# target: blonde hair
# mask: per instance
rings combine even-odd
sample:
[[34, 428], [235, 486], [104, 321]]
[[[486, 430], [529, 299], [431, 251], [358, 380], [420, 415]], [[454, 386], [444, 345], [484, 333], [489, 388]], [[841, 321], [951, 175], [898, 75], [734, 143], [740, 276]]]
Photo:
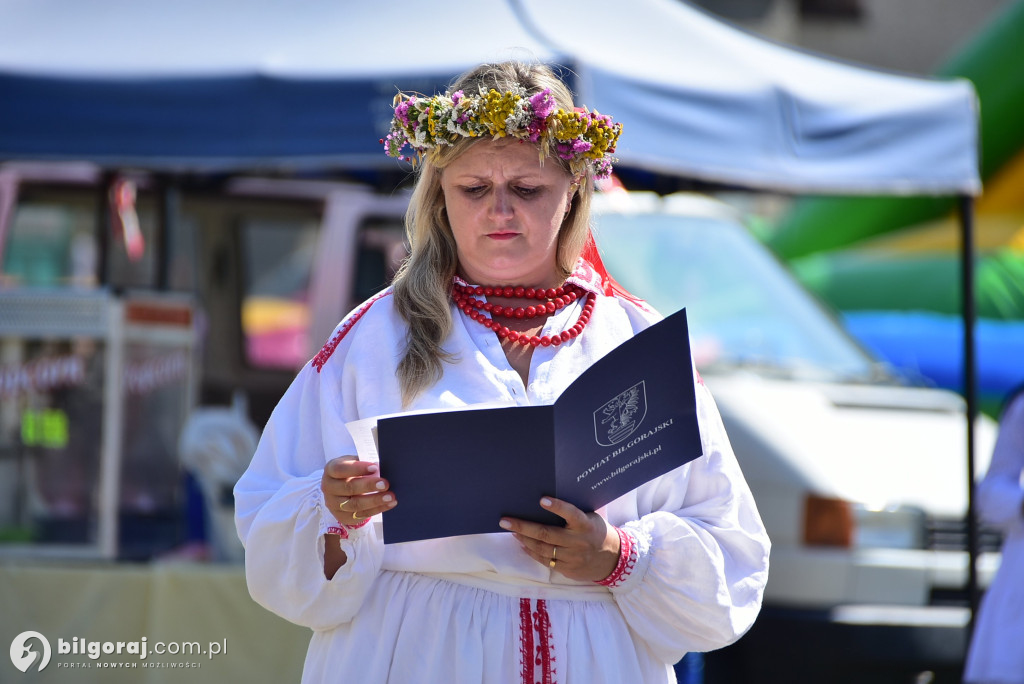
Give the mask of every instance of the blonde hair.
[[[405, 218], [406, 233], [411, 253], [395, 276], [393, 288], [396, 309], [408, 324], [406, 351], [397, 368], [404, 405], [408, 405], [420, 393], [439, 380], [443, 373], [443, 363], [458, 360], [441, 346], [452, 329], [453, 321], [450, 300], [451, 285], [458, 265], [456, 244], [447, 216], [441, 182], [442, 171], [480, 139], [460, 138], [451, 145], [438, 148], [425, 156], [418, 168], [415, 186]], [[458, 78], [450, 91], [485, 92], [491, 88], [503, 92], [518, 86], [526, 89], [529, 96], [548, 88], [559, 107], [571, 112], [573, 107], [572, 94], [547, 65], [515, 62], [482, 65]], [[587, 178], [578, 180], [579, 189], [572, 198], [570, 210], [563, 221], [558, 237], [557, 266], [563, 277], [568, 277], [583, 250], [588, 235], [593, 184], [592, 170]], [[547, 160], [559, 164], [569, 173], [568, 163], [552, 155]]]

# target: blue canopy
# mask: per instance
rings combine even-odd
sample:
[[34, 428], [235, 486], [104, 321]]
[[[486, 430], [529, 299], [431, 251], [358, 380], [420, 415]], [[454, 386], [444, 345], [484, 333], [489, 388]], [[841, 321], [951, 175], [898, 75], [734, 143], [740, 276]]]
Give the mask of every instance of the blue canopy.
[[388, 127], [390, 102], [398, 89], [434, 93], [460, 72], [480, 62], [517, 57], [567, 65], [578, 101], [622, 121], [625, 129], [617, 154], [623, 166], [751, 187], [796, 192], [971, 194], [979, 192], [974, 88], [965, 80], [940, 81], [870, 70], [804, 53], [748, 34], [677, 0], [592, 0], [586, 5], [538, 0], [352, 3], [312, 0], [298, 4], [267, 0], [181, 0], [154, 4], [132, 0], [8, 0], [0, 4], [0, 159], [77, 160], [169, 170], [398, 168], [377, 143]]

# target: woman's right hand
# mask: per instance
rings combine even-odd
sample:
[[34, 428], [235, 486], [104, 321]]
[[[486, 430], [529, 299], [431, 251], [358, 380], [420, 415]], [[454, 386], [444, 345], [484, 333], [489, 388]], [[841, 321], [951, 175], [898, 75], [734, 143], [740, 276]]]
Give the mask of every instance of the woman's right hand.
[[378, 475], [379, 469], [376, 463], [356, 460], [355, 456], [343, 456], [329, 461], [325, 467], [321, 485], [325, 501], [335, 518], [340, 524], [351, 527], [362, 524], [368, 517], [390, 509], [397, 505], [397, 499], [389, 490], [389, 483]]

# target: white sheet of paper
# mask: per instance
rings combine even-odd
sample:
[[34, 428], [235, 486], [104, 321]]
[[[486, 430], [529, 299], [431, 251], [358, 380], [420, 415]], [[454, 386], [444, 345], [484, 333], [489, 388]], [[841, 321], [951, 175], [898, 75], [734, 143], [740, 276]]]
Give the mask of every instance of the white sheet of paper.
[[379, 419], [399, 416], [434, 413], [457, 410], [461, 411], [466, 410], [505, 408], [515, 405], [502, 402], [486, 402], [449, 408], [429, 409], [381, 415], [346, 423], [346, 427], [353, 439], [359, 460], [364, 461], [379, 463], [376, 435], [376, 426]]

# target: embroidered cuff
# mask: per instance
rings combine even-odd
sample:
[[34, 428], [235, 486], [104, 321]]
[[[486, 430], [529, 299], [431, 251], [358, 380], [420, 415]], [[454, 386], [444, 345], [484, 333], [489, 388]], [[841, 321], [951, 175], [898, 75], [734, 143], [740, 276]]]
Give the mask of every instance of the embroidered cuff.
[[355, 531], [365, 526], [370, 521], [369, 517], [357, 525], [352, 526], [334, 523], [336, 524], [327, 527], [325, 534], [331, 534], [338, 535], [343, 539], [348, 539], [349, 537], [350, 531]]
[[598, 581], [595, 583], [612, 588], [621, 586], [633, 572], [638, 558], [638, 545], [632, 536], [621, 528], [616, 528], [620, 543], [620, 551], [618, 563], [610, 575], [603, 580]]

